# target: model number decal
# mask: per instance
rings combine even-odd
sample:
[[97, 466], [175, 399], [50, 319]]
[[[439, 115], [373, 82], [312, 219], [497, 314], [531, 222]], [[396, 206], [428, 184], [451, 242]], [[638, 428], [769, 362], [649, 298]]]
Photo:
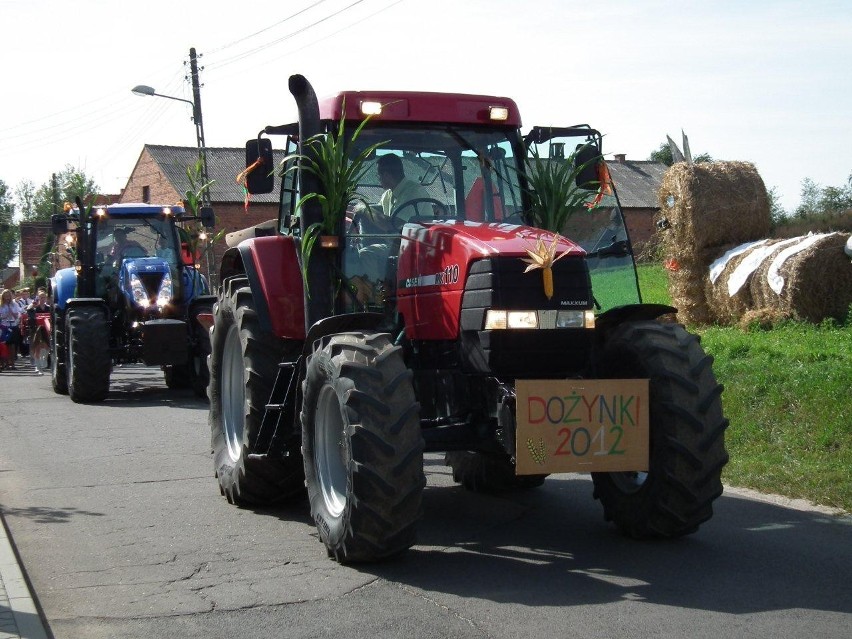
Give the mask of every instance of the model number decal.
[[406, 278], [403, 282], [403, 288], [412, 288], [422, 286], [441, 286], [454, 284], [459, 281], [460, 273], [460, 269], [458, 264], [447, 265], [441, 272], [435, 274]]
[[447, 285], [457, 283], [459, 279], [459, 268], [458, 264], [448, 265], [443, 271], [435, 275], [435, 284], [440, 285]]

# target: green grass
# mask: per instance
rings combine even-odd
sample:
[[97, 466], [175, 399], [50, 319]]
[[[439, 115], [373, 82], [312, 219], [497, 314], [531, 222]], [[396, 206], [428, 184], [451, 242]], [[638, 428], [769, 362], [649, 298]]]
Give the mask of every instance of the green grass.
[[[726, 444], [731, 458], [722, 478], [729, 484], [799, 498], [852, 512], [852, 330], [852, 324], [841, 325], [827, 321], [820, 325], [789, 322], [770, 330], [711, 327], [698, 330], [705, 350], [715, 357], [714, 370], [717, 378], [725, 387], [722, 399], [725, 412], [731, 423], [726, 436]], [[645, 302], [667, 303], [664, 270], [658, 266], [641, 266], [639, 274]]]

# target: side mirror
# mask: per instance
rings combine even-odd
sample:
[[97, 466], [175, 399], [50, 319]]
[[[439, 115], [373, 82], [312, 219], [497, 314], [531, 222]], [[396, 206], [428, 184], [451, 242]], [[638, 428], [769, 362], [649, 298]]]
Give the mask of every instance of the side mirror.
[[250, 167], [259, 161], [258, 165], [246, 176], [246, 186], [249, 194], [264, 194], [271, 193], [274, 188], [274, 163], [272, 147], [272, 141], [268, 138], [258, 138], [247, 141], [246, 146], [246, 168]]
[[64, 214], [55, 214], [51, 216], [51, 228], [53, 235], [59, 235], [68, 232], [68, 217]]
[[597, 167], [602, 158], [600, 153], [594, 144], [585, 144], [576, 148], [574, 156], [574, 165], [577, 170], [576, 183], [578, 188], [590, 190], [596, 190], [599, 186], [599, 181], [597, 173]]
[[201, 221], [203, 227], [208, 228], [213, 228], [215, 225], [215, 215], [212, 207], [201, 207], [199, 212]]

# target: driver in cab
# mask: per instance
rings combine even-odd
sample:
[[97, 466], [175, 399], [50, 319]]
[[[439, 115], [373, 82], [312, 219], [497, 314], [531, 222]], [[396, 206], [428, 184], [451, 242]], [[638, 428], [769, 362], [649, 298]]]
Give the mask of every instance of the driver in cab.
[[[423, 199], [430, 199], [428, 192], [419, 182], [406, 177], [404, 171], [401, 158], [394, 154], [385, 154], [378, 157], [377, 166], [379, 180], [382, 187], [386, 189], [380, 198], [379, 203], [384, 214], [389, 218], [396, 212], [400, 221], [405, 222], [418, 215], [432, 215], [432, 203], [424, 201], [417, 201]], [[405, 205], [412, 200], [416, 201], [408, 206]]]

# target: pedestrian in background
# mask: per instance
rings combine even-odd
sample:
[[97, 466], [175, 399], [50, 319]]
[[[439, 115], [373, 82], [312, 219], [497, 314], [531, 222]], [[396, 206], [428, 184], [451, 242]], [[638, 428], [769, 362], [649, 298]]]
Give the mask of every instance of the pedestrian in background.
[[4, 368], [9, 368], [14, 369], [18, 351], [18, 346], [21, 340], [20, 327], [21, 310], [18, 304], [14, 299], [11, 289], [4, 289], [0, 295], [0, 332], [2, 332], [2, 338], [7, 348], [7, 351]]

